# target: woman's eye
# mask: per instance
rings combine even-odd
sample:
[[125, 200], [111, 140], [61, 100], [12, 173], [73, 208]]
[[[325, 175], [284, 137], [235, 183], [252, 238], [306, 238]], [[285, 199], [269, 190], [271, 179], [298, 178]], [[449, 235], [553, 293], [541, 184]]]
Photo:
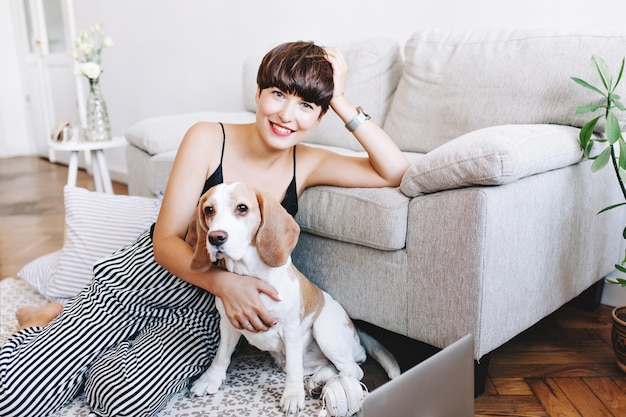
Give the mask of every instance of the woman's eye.
[[283, 92], [279, 90], [275, 90], [274, 92], [273, 90], [273, 93], [276, 97], [281, 98], [285, 97], [284, 96]]
[[241, 214], [246, 214], [248, 211], [248, 206], [244, 204], [241, 204], [237, 205], [237, 210], [236, 208], [237, 214], [243, 215]]
[[303, 102], [305, 103], [302, 103], [302, 105], [305, 109], [309, 110], [313, 110], [314, 108], [315, 107], [311, 104], [307, 102]]

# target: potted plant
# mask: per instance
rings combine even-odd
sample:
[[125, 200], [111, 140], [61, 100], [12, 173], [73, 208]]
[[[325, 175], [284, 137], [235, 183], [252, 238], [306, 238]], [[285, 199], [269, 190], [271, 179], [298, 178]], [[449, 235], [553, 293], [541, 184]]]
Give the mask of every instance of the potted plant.
[[[625, 201], [604, 208], [600, 213], [626, 205], [626, 189], [624, 184], [626, 177], [626, 142], [618, 119], [615, 114], [616, 111], [626, 111], [625, 107], [620, 100], [620, 96], [615, 93], [624, 72], [625, 59], [622, 59], [621, 66], [618, 77], [614, 80], [610, 74], [606, 62], [601, 58], [593, 56], [592, 61], [602, 83], [602, 87], [597, 87], [579, 78], [571, 78], [578, 84], [602, 96], [602, 100], [598, 103], [580, 106], [576, 110], [577, 114], [592, 113], [602, 109], [602, 113], [585, 124], [581, 130], [579, 138], [584, 157], [593, 160], [591, 169], [594, 173], [611, 163], [618, 183]], [[626, 372], [626, 306], [618, 306], [613, 309], [612, 314], [613, 325], [612, 332], [612, 340], [618, 366], [622, 371]], [[605, 120], [605, 137], [593, 135], [600, 120]], [[626, 278], [617, 277], [613, 279], [606, 279], [609, 283], [626, 287]], [[626, 275], [626, 254], [621, 263], [615, 265], [616, 270]], [[621, 233], [626, 240], [626, 226]], [[597, 148], [597, 144], [601, 150], [597, 154], [593, 155]]]

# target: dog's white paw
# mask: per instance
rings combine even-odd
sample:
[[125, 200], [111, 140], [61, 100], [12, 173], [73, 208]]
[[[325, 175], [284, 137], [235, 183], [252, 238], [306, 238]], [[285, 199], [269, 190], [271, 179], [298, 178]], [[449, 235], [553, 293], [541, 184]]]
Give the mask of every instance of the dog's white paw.
[[321, 368], [305, 381], [305, 386], [306, 390], [310, 397], [315, 399], [320, 398], [323, 388], [327, 381], [331, 378], [337, 375], [336, 369], [332, 365], [328, 365]]
[[344, 366], [340, 369], [339, 373], [340, 375], [350, 377], [360, 381], [363, 379], [364, 373], [361, 367], [356, 363], [352, 363]]
[[297, 387], [286, 387], [281, 398], [280, 404], [286, 416], [294, 416], [298, 415], [298, 410], [304, 409], [305, 403], [305, 395], [304, 388], [301, 386]]
[[216, 377], [208, 373], [204, 373], [196, 382], [194, 382], [190, 390], [190, 397], [203, 396], [209, 394], [213, 394], [217, 393], [223, 381], [223, 378]]

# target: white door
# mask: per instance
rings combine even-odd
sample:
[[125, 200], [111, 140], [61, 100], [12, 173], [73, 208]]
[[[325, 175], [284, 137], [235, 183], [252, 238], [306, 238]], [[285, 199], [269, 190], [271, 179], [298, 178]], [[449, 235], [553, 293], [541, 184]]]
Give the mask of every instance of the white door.
[[68, 53], [71, 47], [70, 29], [71, 0], [20, 0], [22, 27], [24, 42], [23, 80], [28, 98], [27, 105], [37, 153], [55, 159], [53, 155], [49, 155], [47, 143], [53, 128], [62, 120], [66, 120], [75, 125], [79, 125], [79, 117], [76, 94], [76, 78], [73, 71], [73, 62]]

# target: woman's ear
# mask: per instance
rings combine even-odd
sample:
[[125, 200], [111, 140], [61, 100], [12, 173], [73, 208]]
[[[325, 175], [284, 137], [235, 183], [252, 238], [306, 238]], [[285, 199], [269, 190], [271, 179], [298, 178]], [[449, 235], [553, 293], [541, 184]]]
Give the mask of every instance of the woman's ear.
[[256, 104], [258, 105], [260, 99], [261, 91], [260, 87], [257, 84], [257, 90], [256, 94], [255, 99]]

